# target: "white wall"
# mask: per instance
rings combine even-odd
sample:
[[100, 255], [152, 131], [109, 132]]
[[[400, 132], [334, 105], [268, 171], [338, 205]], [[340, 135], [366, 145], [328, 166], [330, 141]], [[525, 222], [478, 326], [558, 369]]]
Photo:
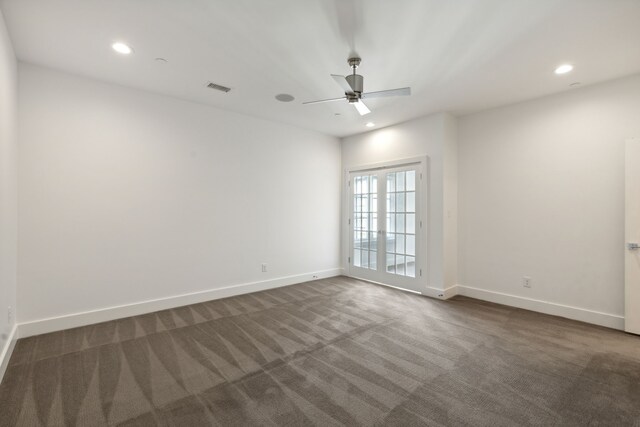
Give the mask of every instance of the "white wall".
[[[492, 299], [504, 294], [578, 308], [570, 316], [619, 328], [623, 314], [624, 194], [624, 142], [626, 138], [640, 136], [640, 75], [515, 105], [508, 106], [468, 116], [459, 119], [459, 284], [482, 289], [473, 295]], [[528, 289], [522, 286], [523, 275], [532, 277], [532, 287]], [[523, 300], [514, 297], [500, 300], [512, 304], [522, 304]], [[537, 304], [539, 310], [549, 309], [549, 305]], [[566, 314], [573, 310], [560, 307]]]
[[[429, 172], [428, 183], [429, 203], [427, 215], [427, 241], [428, 267], [426, 286], [440, 290], [455, 285], [455, 274], [448, 274], [447, 279], [454, 281], [448, 285], [445, 281], [445, 258], [445, 238], [454, 240], [446, 244], [454, 248], [451, 253], [455, 256], [455, 219], [453, 219], [453, 227], [445, 227], [444, 205], [446, 200], [453, 212], [458, 199], [450, 193], [455, 190], [455, 180], [448, 180], [445, 188], [445, 168], [456, 163], [455, 154], [455, 118], [447, 114], [436, 114], [396, 125], [342, 139], [342, 157], [343, 171], [354, 166], [367, 165], [422, 156], [429, 156]], [[347, 266], [348, 248], [346, 221], [343, 221], [343, 239], [342, 243], [343, 265]], [[349, 217], [344, 206], [343, 218]]]
[[[19, 102], [20, 145], [19, 158], [19, 284], [20, 323], [246, 283], [300, 275], [310, 279], [312, 273], [339, 268], [340, 143], [336, 138], [184, 101], [104, 83], [25, 64], [19, 64]], [[262, 262], [268, 263], [268, 273], [261, 273]]]
[[17, 265], [17, 70], [16, 59], [1, 11], [0, 14], [0, 380], [3, 373], [4, 354], [8, 351], [11, 341], [13, 328], [15, 324], [15, 314], [9, 322], [8, 307], [12, 307], [15, 313], [16, 301]]
[[455, 287], [458, 283], [458, 196], [458, 174], [457, 119], [450, 115], [444, 115], [443, 132], [443, 245], [443, 271], [444, 289]]
[[[548, 304], [573, 310], [574, 317], [615, 327], [623, 315], [623, 140], [640, 134], [640, 75], [455, 119], [450, 114], [438, 114], [343, 139], [341, 146], [336, 139], [292, 127], [24, 64], [20, 68], [20, 175], [19, 322], [26, 323], [161, 298], [286, 277], [302, 277], [339, 268], [340, 168], [429, 155], [429, 206], [428, 219], [429, 287], [445, 290], [459, 282], [463, 294], [545, 311]], [[15, 154], [15, 131], [10, 125], [15, 103], [15, 73], [2, 72], [3, 96], [2, 123], [2, 233], [3, 263], [0, 326], [4, 320], [5, 300], [15, 305], [15, 267], [12, 280], [10, 266], [16, 261], [15, 246], [15, 164], [5, 161]], [[532, 276], [532, 289], [522, 288], [522, 276]], [[260, 273], [260, 263], [268, 262], [269, 273]], [[15, 57], [6, 54], [8, 67], [15, 66]]]

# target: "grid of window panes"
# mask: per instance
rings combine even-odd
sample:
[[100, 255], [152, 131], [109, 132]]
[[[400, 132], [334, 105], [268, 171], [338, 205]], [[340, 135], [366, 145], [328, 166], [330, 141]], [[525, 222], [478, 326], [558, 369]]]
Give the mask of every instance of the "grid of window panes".
[[416, 237], [416, 193], [415, 189], [416, 183], [416, 174], [414, 170], [389, 173], [387, 174], [386, 219], [386, 272], [393, 274], [414, 277], [416, 272], [415, 261]]
[[375, 270], [377, 267], [377, 214], [378, 216], [377, 207], [377, 175], [363, 175], [361, 176], [356, 176], [353, 181], [354, 189], [353, 248], [354, 246], [353, 261], [353, 266]]

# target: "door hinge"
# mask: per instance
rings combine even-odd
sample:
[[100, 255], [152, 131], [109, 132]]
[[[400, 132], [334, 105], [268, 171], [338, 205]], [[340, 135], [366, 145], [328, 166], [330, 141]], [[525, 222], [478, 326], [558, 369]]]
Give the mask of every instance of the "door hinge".
[[421, 172], [420, 174], [420, 178], [422, 181], [422, 177], [423, 177]]
[[350, 179], [348, 182], [348, 186], [350, 187]]
[[349, 217], [348, 221], [348, 225], [351, 225], [351, 220]]
[[422, 276], [422, 269], [420, 269], [420, 276]]
[[422, 228], [422, 221], [419, 222], [420, 228]]
[[350, 256], [349, 258], [348, 256], [348, 262], [350, 265], [351, 260]]

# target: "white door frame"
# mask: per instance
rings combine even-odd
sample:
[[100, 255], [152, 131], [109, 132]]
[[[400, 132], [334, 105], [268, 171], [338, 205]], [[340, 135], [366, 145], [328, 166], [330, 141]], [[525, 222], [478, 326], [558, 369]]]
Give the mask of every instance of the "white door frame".
[[640, 243], [640, 138], [628, 139], [625, 144], [625, 261], [625, 331], [636, 334], [640, 334], [640, 249], [631, 249], [628, 244]]
[[[428, 155], [369, 164], [351, 166], [344, 169], [343, 190], [343, 215], [344, 221], [342, 243], [343, 253], [344, 271], [347, 276], [357, 278], [363, 278], [352, 274], [350, 258], [352, 251], [352, 226], [349, 222], [352, 209], [351, 205], [353, 202], [349, 182], [351, 174], [361, 172], [365, 173], [416, 165], [422, 175], [421, 180], [417, 185], [420, 191], [416, 193], [418, 207], [420, 212], [416, 219], [416, 280], [417, 286], [407, 287], [402, 287], [392, 283], [376, 282], [384, 285], [401, 288], [407, 290], [424, 294], [427, 292], [428, 284], [429, 261], [428, 250], [428, 229], [427, 225], [429, 214], [429, 160]], [[385, 221], [379, 212], [378, 221]], [[421, 221], [422, 227], [417, 227]], [[386, 203], [385, 199], [380, 203]], [[369, 278], [363, 279], [373, 281]]]

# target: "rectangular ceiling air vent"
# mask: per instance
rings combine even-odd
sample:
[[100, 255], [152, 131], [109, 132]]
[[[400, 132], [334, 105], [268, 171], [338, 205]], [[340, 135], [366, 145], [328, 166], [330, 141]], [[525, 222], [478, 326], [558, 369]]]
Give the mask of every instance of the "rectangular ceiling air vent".
[[231, 88], [220, 85], [210, 82], [208, 82], [207, 86], [208, 88], [218, 90], [226, 93], [230, 91], [231, 89]]

